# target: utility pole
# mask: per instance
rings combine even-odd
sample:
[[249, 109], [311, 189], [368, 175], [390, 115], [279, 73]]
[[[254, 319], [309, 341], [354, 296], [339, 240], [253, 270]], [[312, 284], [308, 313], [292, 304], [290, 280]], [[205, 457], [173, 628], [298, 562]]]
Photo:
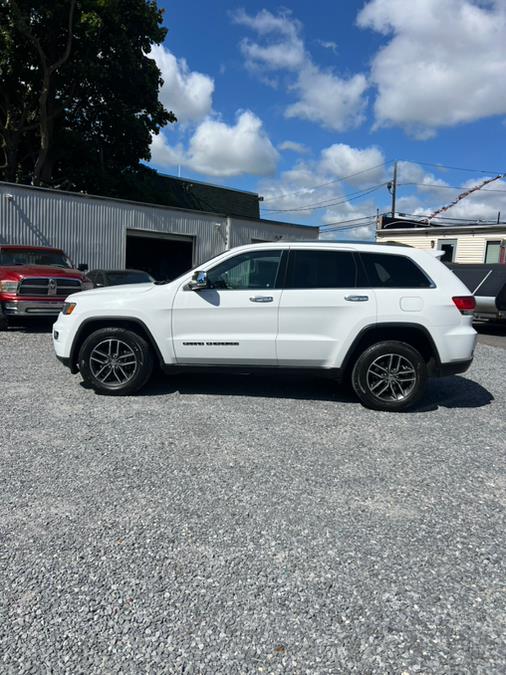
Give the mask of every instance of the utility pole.
[[394, 166], [394, 170], [392, 184], [392, 204], [391, 208], [392, 212], [392, 217], [395, 218], [396, 208], [397, 179], [398, 171], [398, 163], [399, 162], [395, 161]]

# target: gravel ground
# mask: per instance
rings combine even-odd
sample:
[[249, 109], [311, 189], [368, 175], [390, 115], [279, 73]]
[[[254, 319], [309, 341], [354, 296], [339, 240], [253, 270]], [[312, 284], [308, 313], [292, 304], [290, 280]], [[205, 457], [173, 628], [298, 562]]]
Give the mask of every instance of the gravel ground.
[[506, 672], [505, 465], [506, 412], [504, 350], [480, 344], [473, 368], [464, 376], [435, 381], [417, 412], [399, 415], [368, 411], [329, 382], [250, 378], [190, 377], [156, 381], [145, 394], [126, 399], [98, 397], [54, 359], [48, 333], [0, 333], [0, 398], [3, 416], [0, 431], [0, 673], [279, 673], [490, 674]]

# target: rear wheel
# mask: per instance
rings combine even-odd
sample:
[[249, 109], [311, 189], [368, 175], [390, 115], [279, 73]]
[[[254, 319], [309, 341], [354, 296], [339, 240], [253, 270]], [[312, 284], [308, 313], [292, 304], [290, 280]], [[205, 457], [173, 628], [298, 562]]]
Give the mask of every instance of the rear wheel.
[[352, 386], [360, 401], [368, 408], [385, 411], [403, 411], [415, 405], [423, 393], [427, 378], [427, 366], [421, 354], [409, 344], [396, 341], [385, 341], [373, 345], [368, 348], [360, 355], [355, 364], [352, 373]]
[[84, 342], [79, 353], [79, 368], [84, 381], [99, 393], [115, 395], [126, 395], [134, 393], [141, 389], [150, 378], [153, 368], [153, 356], [149, 345], [145, 339], [132, 331], [126, 329], [110, 327], [98, 330], [90, 335]]

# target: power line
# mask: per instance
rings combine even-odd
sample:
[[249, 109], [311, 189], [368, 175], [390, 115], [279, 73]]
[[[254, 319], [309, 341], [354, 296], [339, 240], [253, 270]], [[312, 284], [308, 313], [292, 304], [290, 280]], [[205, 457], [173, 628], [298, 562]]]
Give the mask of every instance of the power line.
[[439, 163], [435, 163], [423, 162], [416, 160], [400, 160], [406, 162], [417, 164], [424, 166], [429, 166], [439, 168], [444, 168], [452, 170], [470, 172], [476, 173], [491, 174], [495, 174], [493, 175], [504, 173], [504, 169], [500, 171], [496, 171], [479, 169], [473, 169], [469, 168], [457, 167], [446, 165]]
[[320, 227], [320, 230], [327, 232], [337, 230], [339, 230], [342, 225], [349, 223], [356, 223], [355, 227], [362, 227], [371, 222], [376, 218], [376, 214], [372, 214], [371, 216], [365, 216], [361, 218], [353, 219], [342, 221], [337, 221]]
[[[491, 220], [487, 221], [483, 220], [474, 220], [470, 218], [447, 217], [439, 216], [434, 220], [455, 221], [469, 223], [485, 223], [496, 224], [496, 220]], [[428, 220], [428, 215], [420, 214], [414, 214], [402, 213], [401, 217], [397, 216], [397, 220], [401, 222], [408, 219], [414, 219], [418, 220], [422, 224], [426, 224], [427, 218]], [[380, 215], [387, 215], [387, 212]]]
[[332, 201], [318, 202], [302, 207], [294, 207], [287, 209], [265, 209], [265, 211], [271, 213], [290, 212], [295, 213], [303, 211], [310, 211], [335, 206], [358, 199], [372, 193], [388, 184], [386, 183], [381, 183], [363, 190], [350, 193], [346, 195], [342, 195], [338, 201]]
[[[398, 183], [398, 187], [405, 186], [430, 187], [442, 189], [448, 189], [465, 190], [471, 188], [468, 186], [447, 186], [435, 184], [425, 183], [405, 182], [407, 183]], [[491, 188], [493, 189], [481, 189], [481, 192], [491, 192], [506, 193], [506, 190], [497, 189]]]
[[373, 214], [369, 216], [363, 216], [358, 218], [350, 219], [342, 221], [337, 221], [333, 222], [320, 226], [320, 230], [321, 229], [335, 225], [337, 225], [349, 223], [354, 223], [360, 221], [368, 220], [376, 217], [376, 214]]
[[324, 183], [314, 186], [303, 188], [299, 190], [283, 194], [284, 195], [263, 199], [264, 203], [277, 200], [281, 200], [286, 197], [319, 189], [335, 183], [344, 181], [356, 176], [364, 174], [381, 167], [385, 167], [393, 162], [395, 160], [389, 160], [381, 163], [343, 177], [336, 178]]
[[325, 234], [329, 232], [336, 232], [345, 230], [356, 229], [364, 227], [368, 224], [366, 223], [362, 223], [360, 224], [350, 225], [342, 227], [337, 227], [326, 230], [323, 230]]
[[[381, 167], [386, 167], [397, 160], [386, 160], [385, 162], [378, 164], [348, 175], [336, 178], [326, 182], [313, 186], [302, 188], [298, 190], [286, 193], [279, 196], [264, 198], [264, 203], [270, 202], [278, 200], [282, 200], [287, 197], [316, 190], [338, 182], [345, 181], [356, 176], [364, 174]], [[497, 174], [503, 172], [496, 171], [458, 167], [436, 163], [424, 162], [416, 160], [399, 160], [397, 161], [408, 162], [424, 166], [476, 173], [491, 174]], [[414, 183], [408, 183], [406, 184], [421, 185]], [[285, 211], [293, 211], [293, 209], [288, 209]]]

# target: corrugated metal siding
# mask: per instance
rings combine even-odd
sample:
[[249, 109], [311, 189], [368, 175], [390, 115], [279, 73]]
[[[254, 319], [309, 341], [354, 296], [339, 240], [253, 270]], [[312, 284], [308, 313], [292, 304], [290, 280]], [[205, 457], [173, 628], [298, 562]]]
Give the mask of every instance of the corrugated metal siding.
[[285, 240], [310, 240], [318, 239], [320, 231], [316, 228], [309, 228], [294, 227], [289, 224], [267, 223], [260, 221], [257, 222], [233, 218], [235, 219], [231, 219], [230, 236], [230, 247], [240, 246], [240, 245], [252, 243], [252, 240], [268, 241]]
[[127, 229], [143, 230], [167, 235], [174, 234], [195, 237], [194, 258], [195, 265], [226, 249], [226, 218], [203, 213], [156, 207], [117, 200], [110, 200], [45, 190], [37, 190], [20, 186], [0, 184], [0, 242], [30, 245], [60, 246], [76, 263], [85, 262], [92, 267], [107, 267], [120, 268], [125, 266], [125, 245]]
[[[125, 266], [126, 242], [127, 229], [154, 232], [164, 235], [182, 235], [194, 238], [194, 265], [198, 264], [224, 251], [227, 247], [227, 218], [223, 216], [116, 200], [88, 196], [0, 183], [0, 243], [53, 246], [62, 248], [76, 263], [85, 262], [92, 268], [120, 268]], [[318, 230], [308, 228], [307, 232], [300, 228], [281, 224], [242, 219], [229, 218], [230, 234], [229, 248], [250, 243], [254, 239], [264, 240], [289, 239], [314, 239], [318, 237]]]
[[419, 234], [409, 234], [405, 233], [398, 235], [391, 231], [378, 232], [377, 238], [378, 242], [389, 241], [394, 241], [424, 250], [431, 250], [431, 241], [434, 241], [434, 248], [438, 248], [438, 242], [446, 239], [457, 240], [457, 246], [455, 262], [462, 263], [483, 263], [485, 259], [486, 245], [487, 241], [496, 241], [506, 239], [506, 228], [503, 232], [494, 230], [493, 234], [480, 232], [475, 233], [450, 233], [444, 234], [433, 231], [429, 233]]

